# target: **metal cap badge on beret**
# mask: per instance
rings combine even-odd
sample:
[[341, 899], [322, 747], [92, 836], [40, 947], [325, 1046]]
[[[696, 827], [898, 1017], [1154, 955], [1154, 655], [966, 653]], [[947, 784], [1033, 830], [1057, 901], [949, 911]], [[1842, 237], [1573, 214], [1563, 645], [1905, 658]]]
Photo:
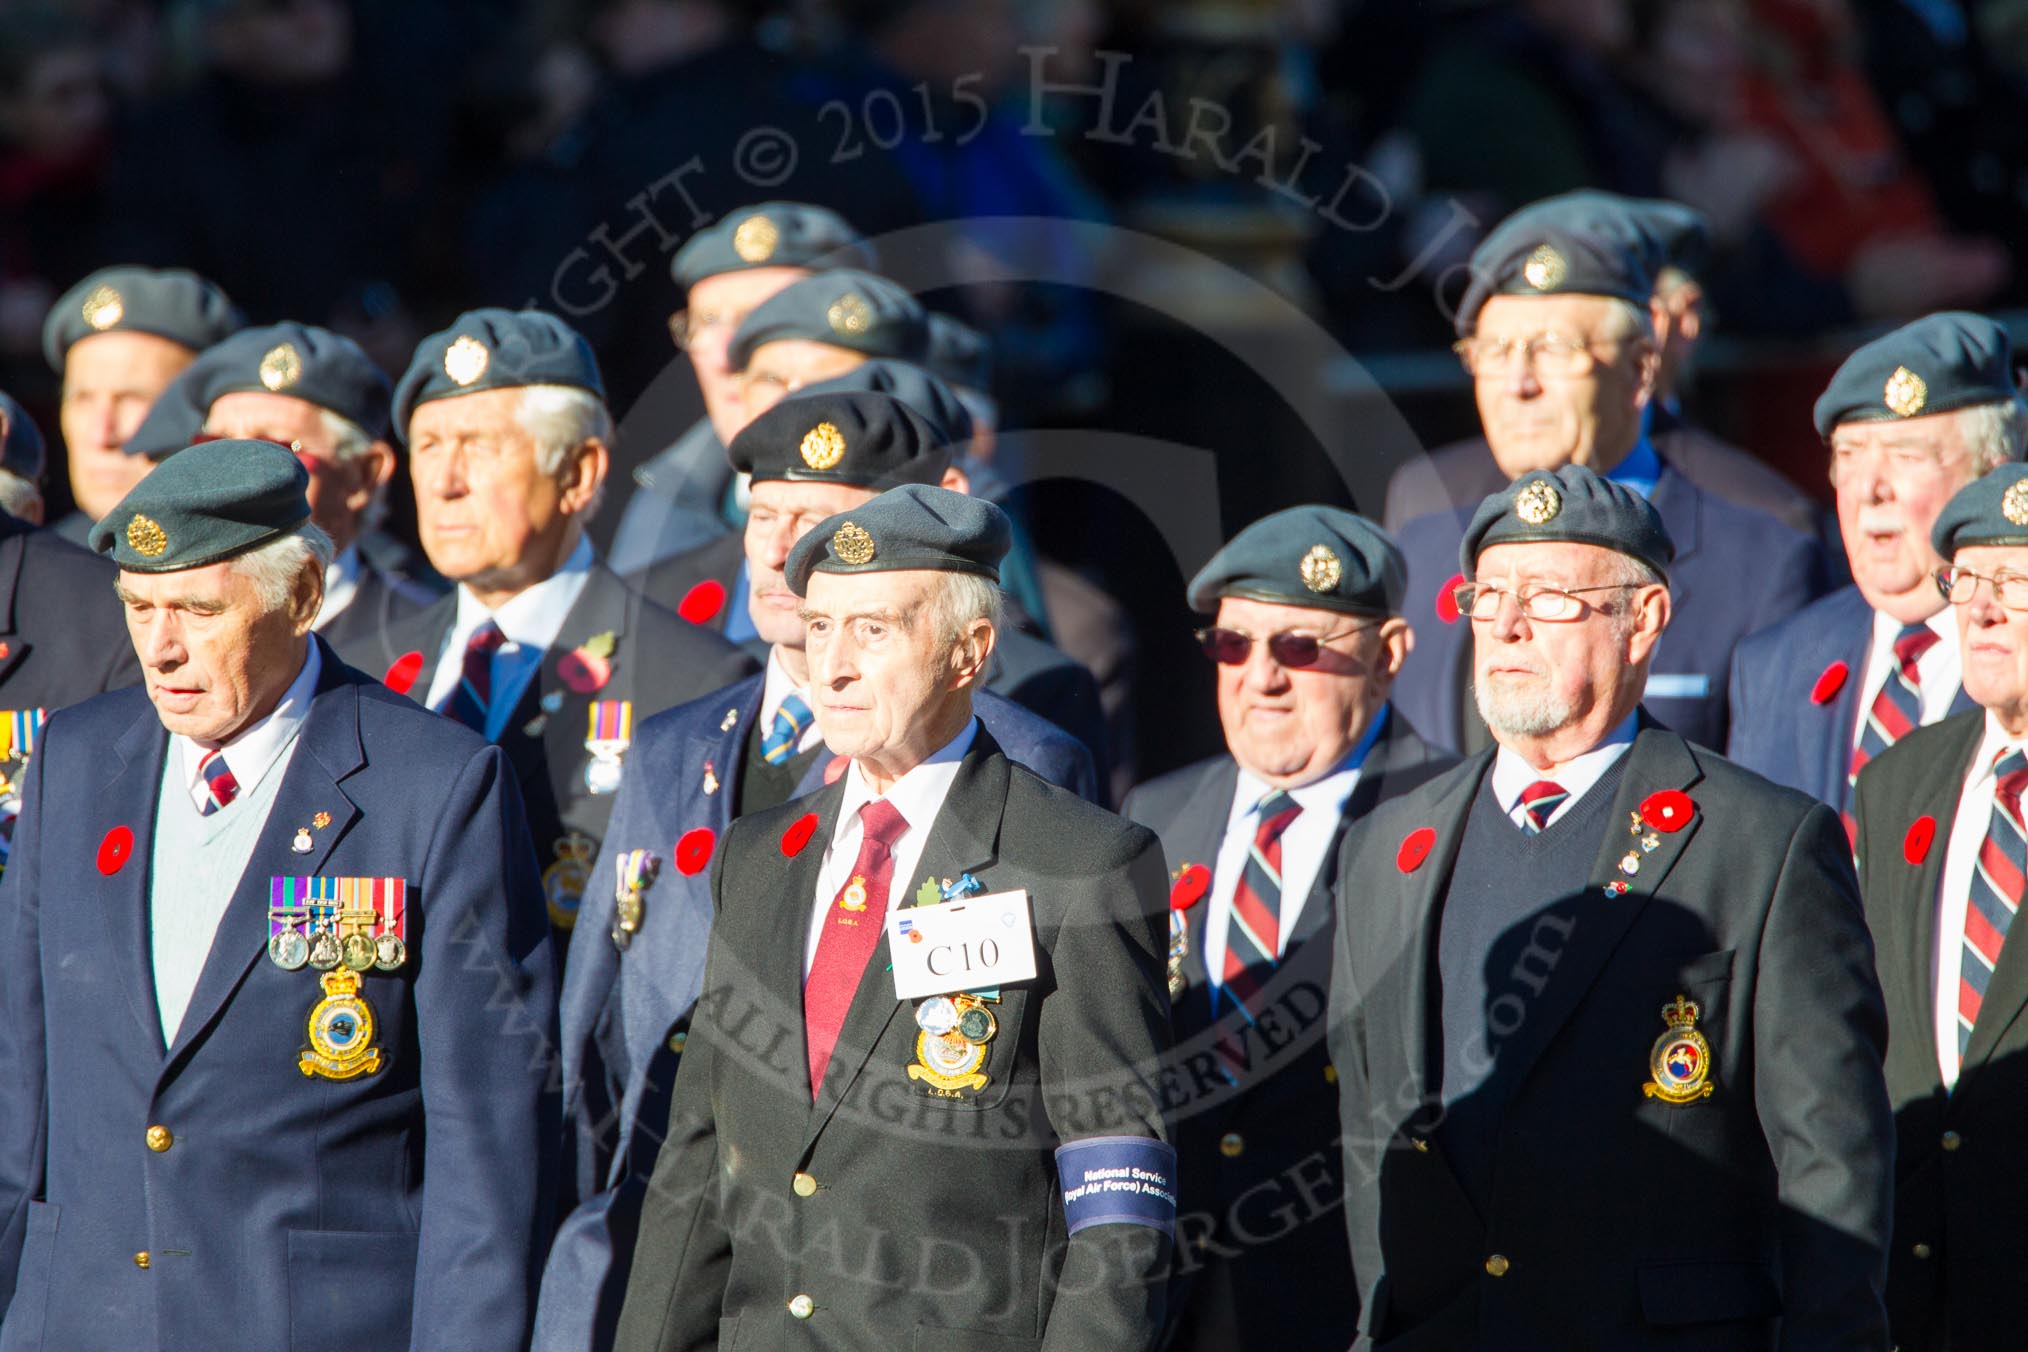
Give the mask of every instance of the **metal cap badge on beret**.
[[0, 391], [0, 469], [32, 482], [39, 482], [45, 467], [46, 457], [44, 440], [38, 427], [19, 403], [6, 393]]
[[483, 308], [462, 313], [449, 327], [422, 340], [395, 389], [393, 415], [395, 432], [404, 439], [416, 406], [424, 402], [491, 390], [541, 385], [555, 385], [585, 389], [603, 401], [606, 394], [596, 360], [588, 341], [566, 322], [544, 311]]
[[1637, 491], [1598, 475], [1583, 465], [1569, 465], [1555, 471], [1530, 471], [1483, 501], [1472, 517], [1460, 546], [1460, 568], [1469, 577], [1474, 573], [1479, 555], [1485, 547], [1505, 543], [1561, 541], [1589, 544], [1611, 549], [1646, 563], [1665, 579], [1675, 548], [1656, 510]]
[[972, 415], [954, 388], [923, 367], [887, 359], [872, 359], [839, 376], [803, 387], [795, 397], [804, 398], [824, 393], [873, 392], [894, 397], [926, 421], [939, 439], [955, 448], [971, 440], [975, 429]]
[[1487, 234], [1469, 260], [1471, 278], [1454, 319], [1460, 336], [1471, 334], [1484, 303], [1494, 295], [1536, 296], [1578, 294], [1617, 298], [1645, 307], [1653, 293], [1656, 243], [1631, 214], [1617, 203], [1588, 199], [1571, 201], [1573, 194], [1524, 207]]
[[1933, 525], [1931, 540], [1937, 554], [1949, 560], [1960, 547], [1990, 545], [2028, 545], [2028, 464], [2010, 463], [1998, 467], [1954, 493]]
[[811, 573], [867, 573], [887, 571], [926, 570], [974, 574], [998, 582], [999, 564], [1011, 546], [1011, 525], [1005, 514], [991, 503], [939, 487], [911, 484], [889, 490], [853, 510], [835, 515], [807, 532], [792, 549], [785, 567], [787, 584], [797, 596], [806, 596]]
[[756, 307], [741, 324], [729, 346], [727, 360], [733, 369], [744, 369], [755, 350], [764, 343], [785, 339], [802, 339], [876, 356], [923, 363], [929, 350], [928, 316], [919, 302], [897, 284], [869, 272], [841, 269], [799, 280]]
[[784, 480], [834, 483], [866, 488], [886, 488], [901, 484], [938, 484], [953, 459], [951, 443], [903, 401], [889, 394], [862, 391], [805, 392], [780, 402], [757, 417], [735, 437], [727, 453], [732, 467], [759, 482]]
[[692, 235], [677, 252], [671, 264], [671, 276], [686, 291], [700, 280], [716, 275], [762, 267], [796, 267], [820, 270], [837, 267], [873, 269], [878, 266], [875, 249], [841, 216], [825, 207], [791, 202], [773, 201], [735, 210], [712, 225]]
[[342, 416], [376, 439], [387, 436], [392, 389], [389, 379], [356, 342], [329, 329], [290, 322], [245, 329], [201, 354], [191, 369], [202, 371], [196, 393], [206, 410], [222, 395], [239, 392], [266, 392], [297, 398]]
[[109, 554], [122, 569], [138, 572], [161, 573], [196, 568], [232, 558], [295, 529], [309, 519], [308, 474], [294, 454], [272, 441], [223, 439], [199, 444], [170, 457], [132, 489], [91, 531], [88, 542], [96, 553]]
[[1396, 544], [1379, 527], [1352, 512], [1321, 505], [1303, 505], [1279, 512], [1250, 524], [1219, 550], [1189, 583], [1188, 596], [1193, 610], [1215, 612], [1219, 598], [1229, 596], [1275, 604], [1325, 609], [1382, 618], [1397, 612], [1404, 592], [1406, 563]]
[[1968, 312], [1940, 312], [1909, 323], [1858, 348], [1839, 368], [1814, 406], [1814, 423], [1820, 435], [1828, 438], [1837, 425], [1849, 422], [1889, 420], [1935, 414], [1986, 403], [2007, 402], [2018, 396], [2012, 370], [2011, 342], [2006, 330], [1986, 317]]
[[147, 333], [199, 351], [216, 343], [243, 326], [243, 318], [219, 286], [185, 269], [158, 269], [125, 265], [99, 269], [77, 283], [60, 297], [45, 317], [42, 336], [44, 354], [51, 368], [61, 374], [69, 347], [86, 337], [113, 331]]

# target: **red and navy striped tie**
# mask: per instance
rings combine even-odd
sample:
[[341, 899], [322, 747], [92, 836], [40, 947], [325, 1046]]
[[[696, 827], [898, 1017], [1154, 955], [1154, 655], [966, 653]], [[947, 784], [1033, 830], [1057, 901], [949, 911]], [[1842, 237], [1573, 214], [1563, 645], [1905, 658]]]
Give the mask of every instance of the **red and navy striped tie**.
[[2016, 748], [2002, 753], [1995, 766], [1994, 806], [1987, 836], [1981, 844], [1970, 886], [1958, 996], [1958, 1050], [1963, 1056], [2006, 938], [2028, 881], [2028, 829], [2024, 829], [2021, 795], [2028, 786], [2028, 756]]
[[1903, 627], [1892, 645], [1897, 664], [1888, 675], [1860, 727], [1860, 734], [1852, 755], [1841, 816], [1850, 842], [1856, 843], [1856, 823], [1850, 811], [1853, 786], [1865, 765], [1921, 725], [1921, 689], [1918, 663], [1921, 657], [1940, 640], [1936, 632], [1923, 623]]
[[1553, 781], [1539, 780], [1522, 789], [1519, 800], [1527, 815], [1528, 823], [1522, 827], [1525, 835], [1536, 835], [1545, 829], [1551, 818], [1568, 797], [1567, 790]]
[[505, 636], [495, 621], [489, 620], [470, 635], [463, 658], [460, 682], [436, 710], [485, 736], [491, 695], [491, 662], [494, 655], [504, 644]]
[[200, 809], [201, 815], [207, 817], [234, 801], [239, 791], [239, 785], [218, 749], [213, 749], [201, 759], [199, 769], [208, 791], [208, 800]]
[[1227, 991], [1250, 1013], [1262, 985], [1279, 960], [1282, 851], [1281, 838], [1303, 809], [1286, 790], [1273, 790], [1257, 804], [1258, 826], [1234, 891], [1228, 925], [1222, 981]]

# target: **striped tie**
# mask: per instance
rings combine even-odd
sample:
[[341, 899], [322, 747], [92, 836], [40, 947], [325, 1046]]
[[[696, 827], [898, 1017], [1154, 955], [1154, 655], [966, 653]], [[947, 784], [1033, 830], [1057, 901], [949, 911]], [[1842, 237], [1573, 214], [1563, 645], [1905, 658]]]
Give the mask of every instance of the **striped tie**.
[[1935, 631], [1923, 624], [1906, 625], [1892, 643], [1897, 665], [1888, 675], [1861, 725], [1848, 773], [1844, 808], [1840, 812], [1850, 841], [1856, 842], [1856, 824], [1850, 812], [1852, 788], [1865, 765], [1921, 725], [1921, 690], [1918, 660], [1940, 640]]
[[200, 810], [202, 816], [208, 817], [220, 809], [231, 804], [237, 796], [240, 787], [219, 750], [213, 749], [201, 759], [199, 769], [207, 789], [208, 799]]
[[485, 736], [487, 729], [491, 679], [491, 662], [494, 655], [504, 644], [506, 638], [496, 622], [489, 620], [470, 635], [463, 657], [461, 680], [436, 710]]
[[1280, 958], [1281, 838], [1303, 809], [1287, 791], [1275, 790], [1266, 795], [1257, 806], [1258, 823], [1250, 850], [1234, 890], [1228, 927], [1222, 981], [1227, 990], [1249, 1011], [1266, 978]]
[[787, 763], [795, 753], [802, 734], [809, 725], [811, 714], [810, 706], [798, 695], [791, 691], [781, 702], [775, 711], [769, 731], [763, 740], [761, 748], [763, 759], [767, 764], [778, 766]]
[[1568, 797], [1567, 791], [1560, 785], [1552, 781], [1538, 780], [1524, 788], [1518, 799], [1527, 816], [1527, 824], [1523, 826], [1524, 835], [1537, 836], [1544, 830], [1555, 813]]
[[2002, 753], [1996, 763], [1994, 802], [1988, 833], [1981, 845], [1971, 882], [1958, 995], [1958, 1047], [1961, 1057], [1969, 1041], [2000, 953], [2028, 880], [2028, 832], [2024, 832], [2021, 796], [2028, 783], [2028, 755], [2016, 749]]

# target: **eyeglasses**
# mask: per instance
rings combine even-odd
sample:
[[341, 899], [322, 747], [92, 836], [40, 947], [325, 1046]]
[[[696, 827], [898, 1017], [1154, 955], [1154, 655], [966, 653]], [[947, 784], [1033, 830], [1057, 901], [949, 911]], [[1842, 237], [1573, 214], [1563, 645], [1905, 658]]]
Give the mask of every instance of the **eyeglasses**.
[[1589, 373], [1599, 357], [1589, 340], [1547, 330], [1526, 339], [1478, 337], [1463, 338], [1451, 346], [1468, 373], [1476, 377], [1496, 377], [1510, 375], [1522, 365], [1531, 364], [1538, 374], [1554, 376], [1574, 376]]
[[1326, 643], [1376, 627], [1372, 625], [1363, 625], [1328, 635], [1320, 636], [1294, 631], [1280, 631], [1261, 640], [1243, 630], [1212, 626], [1195, 631], [1195, 635], [1207, 657], [1222, 665], [1243, 665], [1249, 661], [1253, 645], [1258, 641], [1265, 641], [1270, 656], [1278, 665], [1289, 668], [1303, 668], [1316, 664]]
[[1452, 590], [1452, 596], [1460, 614], [1476, 621], [1490, 621], [1497, 618], [1504, 598], [1513, 596], [1523, 616], [1531, 620], [1556, 622], [1576, 620], [1586, 611], [1587, 603], [1579, 599], [1584, 594], [1603, 591], [1633, 590], [1647, 584], [1626, 583], [1567, 589], [1525, 584], [1517, 591], [1485, 584], [1461, 583]]
[[2028, 614], [2028, 577], [2010, 572], [1987, 577], [1959, 567], [1947, 565], [1936, 570], [1934, 578], [1939, 591], [1950, 604], [1961, 606], [1969, 604], [1976, 595], [1980, 581], [1990, 583], [1995, 601], [2006, 610]]

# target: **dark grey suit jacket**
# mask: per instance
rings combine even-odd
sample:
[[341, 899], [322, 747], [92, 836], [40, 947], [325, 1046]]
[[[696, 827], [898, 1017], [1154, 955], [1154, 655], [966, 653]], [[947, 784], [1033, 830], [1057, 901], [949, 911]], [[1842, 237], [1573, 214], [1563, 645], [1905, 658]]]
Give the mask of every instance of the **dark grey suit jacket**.
[[[1844, 834], [1834, 813], [1648, 723], [1635, 740], [1590, 874], [1495, 945], [1494, 957], [1537, 994], [1518, 1012], [1488, 1009], [1487, 1044], [1514, 1089], [1498, 1134], [1487, 1213], [1469, 1201], [1433, 1132], [1441, 1113], [1436, 947], [1442, 908], [1467, 816], [1494, 754], [1488, 750], [1350, 827], [1339, 868], [1341, 915], [1333, 974], [1330, 1043], [1341, 1089], [1349, 1229], [1364, 1307], [1359, 1349], [1414, 1349], [1881, 1349], [1893, 1130], [1882, 1073], [1885, 1015]], [[1644, 1094], [1666, 1007], [1680, 994], [1700, 1004], [1714, 1094], [1679, 1106]], [[1642, 801], [1661, 790], [1682, 790], [1695, 802], [1689, 825], [1660, 837], [1633, 877], [1620, 869]]]
[[142, 676], [114, 588], [118, 570], [109, 562], [55, 535], [0, 513], [0, 708], [15, 710], [61, 708], [102, 692], [138, 683]]

